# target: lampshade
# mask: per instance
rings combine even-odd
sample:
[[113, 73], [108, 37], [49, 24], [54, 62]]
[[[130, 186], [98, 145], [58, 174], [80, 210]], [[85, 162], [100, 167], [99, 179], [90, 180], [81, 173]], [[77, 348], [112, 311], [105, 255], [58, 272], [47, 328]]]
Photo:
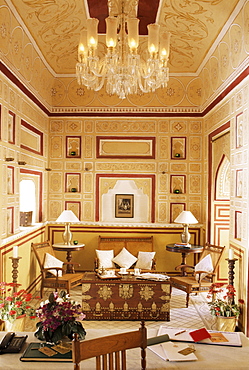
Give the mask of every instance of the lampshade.
[[174, 221], [175, 223], [188, 224], [194, 224], [198, 223], [197, 219], [194, 216], [190, 211], [182, 211]]
[[61, 214], [57, 219], [56, 222], [60, 222], [71, 223], [80, 222], [79, 220], [71, 210], [64, 210]]

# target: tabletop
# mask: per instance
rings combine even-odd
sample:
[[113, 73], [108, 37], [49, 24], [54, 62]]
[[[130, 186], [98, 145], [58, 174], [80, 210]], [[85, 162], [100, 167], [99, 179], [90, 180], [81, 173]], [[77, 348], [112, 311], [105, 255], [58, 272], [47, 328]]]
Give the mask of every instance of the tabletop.
[[191, 247], [183, 247], [175, 246], [175, 244], [170, 244], [166, 245], [166, 250], [173, 252], [180, 253], [199, 253], [203, 250], [203, 246], [197, 245], [191, 245]]
[[[213, 369], [226, 370], [239, 369], [248, 370], [249, 358], [249, 341], [242, 332], [240, 334], [242, 347], [232, 347], [215, 345], [195, 344], [197, 361], [167, 362], [161, 358], [149, 349], [146, 350], [147, 370], [175, 370], [179, 369], [190, 370], [208, 370]], [[0, 355], [0, 366], [1, 370], [42, 370], [46, 367], [55, 370], [73, 370], [73, 363], [51, 362], [20, 362], [21, 353], [15, 354], [4, 354]], [[140, 348], [127, 350], [127, 359], [128, 361], [127, 370], [140, 370]], [[118, 332], [127, 332], [127, 330], [104, 329], [86, 329], [86, 338], [85, 340], [107, 335], [115, 334]], [[81, 370], [91, 370], [95, 369], [95, 359], [91, 359], [81, 362]], [[23, 332], [19, 335], [28, 334], [26, 346], [31, 342], [41, 342], [34, 337], [34, 333], [28, 332]], [[157, 335], [157, 329], [148, 329], [148, 338], [152, 337]], [[0, 332], [0, 339], [7, 333], [5, 332]], [[139, 327], [139, 323], [135, 323], [134, 330]]]
[[62, 243], [56, 243], [52, 245], [55, 250], [62, 251], [78, 251], [86, 246], [84, 245], [86, 244], [79, 244], [73, 245], [75, 244], [70, 245], [66, 245]]

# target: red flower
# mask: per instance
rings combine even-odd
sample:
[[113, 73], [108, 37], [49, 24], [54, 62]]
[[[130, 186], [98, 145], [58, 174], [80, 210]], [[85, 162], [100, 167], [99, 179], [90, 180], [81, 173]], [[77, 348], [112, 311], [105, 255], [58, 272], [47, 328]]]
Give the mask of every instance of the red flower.
[[16, 311], [14, 310], [10, 310], [9, 312], [9, 316], [10, 314], [11, 316], [16, 314]]
[[239, 299], [238, 301], [240, 304], [244, 304], [245, 303], [243, 299]]

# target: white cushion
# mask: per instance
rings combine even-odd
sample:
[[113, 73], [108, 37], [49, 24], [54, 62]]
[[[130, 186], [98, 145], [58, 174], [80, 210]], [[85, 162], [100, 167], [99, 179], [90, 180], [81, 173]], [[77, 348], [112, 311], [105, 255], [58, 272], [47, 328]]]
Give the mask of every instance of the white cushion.
[[120, 267], [126, 268], [129, 269], [137, 260], [137, 258], [130, 253], [126, 248], [123, 248], [119, 254], [114, 258], [111, 260], [115, 263]]
[[147, 252], [139, 251], [138, 255], [138, 259], [135, 268], [146, 269], [150, 270], [152, 266], [152, 261], [155, 255], [155, 252]]
[[[195, 266], [195, 272], [201, 271], [205, 271], [207, 273], [201, 273], [200, 280], [201, 280], [209, 273], [213, 271], [213, 265], [212, 260], [210, 254], [209, 254], [206, 256], [198, 262]], [[198, 282], [199, 278], [199, 274], [197, 273], [196, 273], [196, 279]]]
[[115, 266], [112, 260], [114, 256], [114, 251], [112, 250], [96, 250], [96, 253], [99, 263], [98, 267], [101, 268], [114, 268]]
[[[54, 267], [58, 268], [62, 268], [63, 264], [63, 262], [58, 259], [50, 254], [46, 252], [44, 264], [44, 268], [56, 268]], [[49, 272], [56, 276], [57, 274], [56, 270], [51, 269]], [[62, 275], [62, 271], [58, 271], [58, 276], [61, 277]]]

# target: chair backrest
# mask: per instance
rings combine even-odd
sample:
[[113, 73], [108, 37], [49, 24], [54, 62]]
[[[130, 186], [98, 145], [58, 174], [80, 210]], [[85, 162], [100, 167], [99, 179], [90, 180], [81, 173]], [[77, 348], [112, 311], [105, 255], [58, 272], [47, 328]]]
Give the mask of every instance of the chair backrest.
[[79, 370], [80, 366], [79, 363], [84, 360], [95, 357], [96, 359], [96, 370], [107, 369], [111, 370], [118, 369], [126, 369], [126, 350], [141, 347], [141, 368], [146, 369], [146, 354], [145, 349], [147, 346], [147, 331], [143, 321], [139, 330], [119, 334], [111, 335], [94, 339], [78, 341], [78, 334], [74, 334], [74, 338], [72, 344], [72, 356], [74, 364], [74, 370]]
[[150, 252], [154, 251], [153, 238], [153, 236], [147, 237], [105, 237], [99, 236], [98, 243], [98, 249], [105, 250], [109, 250], [113, 248], [115, 257], [124, 247], [131, 253], [135, 256], [137, 257], [139, 251]]
[[44, 241], [46, 242], [36, 243], [32, 243], [31, 246], [35, 254], [39, 264], [40, 268], [43, 269], [44, 265], [45, 257], [47, 252], [48, 253], [55, 257], [55, 254], [52, 246], [50, 241]]
[[213, 245], [209, 243], [205, 243], [207, 244], [204, 246], [200, 256], [200, 260], [202, 259], [209, 254], [210, 254], [212, 260], [213, 266], [213, 273], [216, 273], [217, 271], [220, 260], [225, 249], [225, 246], [219, 246]]

